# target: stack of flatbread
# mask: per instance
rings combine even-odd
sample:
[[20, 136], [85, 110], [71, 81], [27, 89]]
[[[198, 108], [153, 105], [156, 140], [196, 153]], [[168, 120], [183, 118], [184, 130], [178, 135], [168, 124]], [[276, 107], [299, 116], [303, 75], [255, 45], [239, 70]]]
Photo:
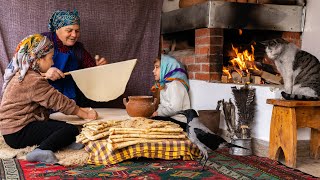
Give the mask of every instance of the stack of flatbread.
[[110, 128], [113, 127], [119, 127], [120, 124], [122, 120], [109, 120], [107, 121], [97, 121], [91, 122], [84, 124], [81, 132], [76, 138], [76, 142], [79, 143], [86, 144], [90, 141], [92, 141], [100, 139], [104, 139], [108, 138], [110, 132], [109, 131]]
[[111, 151], [129, 146], [136, 144], [150, 142], [164, 141], [169, 139], [174, 140], [185, 140], [186, 136], [182, 129], [179, 125], [169, 121], [153, 120], [139, 117], [127, 120], [110, 120], [106, 122], [94, 122], [85, 124], [80, 135], [77, 136], [77, 142], [85, 144], [91, 141], [102, 139], [107, 139], [107, 148]]
[[107, 148], [112, 151], [114, 150], [123, 148], [132, 145], [141, 143], [152, 142], [163, 141], [171, 139], [172, 140], [185, 140], [186, 136], [182, 129], [179, 125], [172, 122], [167, 121], [153, 120], [145, 118], [137, 118], [121, 122], [120, 127], [114, 127], [109, 129], [110, 135], [109, 133]]

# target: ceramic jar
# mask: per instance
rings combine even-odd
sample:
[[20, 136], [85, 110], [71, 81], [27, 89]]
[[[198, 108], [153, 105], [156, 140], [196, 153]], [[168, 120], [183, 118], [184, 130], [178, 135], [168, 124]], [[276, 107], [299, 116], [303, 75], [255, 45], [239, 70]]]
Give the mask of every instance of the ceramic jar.
[[150, 117], [153, 113], [155, 111], [155, 107], [157, 100], [157, 98], [153, 98], [152, 96], [130, 96], [128, 97], [129, 101], [128, 102], [126, 98], [123, 99], [123, 102], [126, 108], [126, 110], [129, 116], [134, 117]]
[[247, 3], [249, 1], [247, 0], [237, 0], [238, 3]]
[[180, 8], [184, 8], [188, 7], [201, 3], [208, 1], [206, 0], [180, 0], [179, 2], [179, 6]]

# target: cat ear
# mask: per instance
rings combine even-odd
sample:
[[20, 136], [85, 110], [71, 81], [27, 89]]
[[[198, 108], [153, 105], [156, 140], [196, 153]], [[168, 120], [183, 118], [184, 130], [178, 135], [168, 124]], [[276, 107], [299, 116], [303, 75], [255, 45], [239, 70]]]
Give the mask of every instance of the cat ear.
[[260, 45], [261, 44], [265, 46], [268, 46], [270, 41], [271, 40], [267, 40], [263, 41], [260, 41]]
[[277, 38], [276, 41], [277, 43], [282, 44], [288, 44], [289, 42], [282, 38]]

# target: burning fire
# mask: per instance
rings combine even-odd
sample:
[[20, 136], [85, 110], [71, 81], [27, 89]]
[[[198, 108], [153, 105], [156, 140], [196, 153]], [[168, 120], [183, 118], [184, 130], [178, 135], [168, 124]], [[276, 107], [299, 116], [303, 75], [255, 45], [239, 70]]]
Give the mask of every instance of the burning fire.
[[230, 67], [223, 67], [223, 71], [224, 75], [228, 76], [228, 79], [232, 78], [231, 73], [231, 71], [236, 71], [241, 77], [246, 76], [251, 73], [248, 71], [251, 69], [258, 70], [258, 69], [255, 65], [254, 50], [255, 50], [253, 45], [251, 45], [251, 54], [247, 49], [242, 52], [239, 52], [239, 48], [237, 48], [232, 45], [232, 48], [236, 56], [232, 59], [229, 62], [233, 65]]

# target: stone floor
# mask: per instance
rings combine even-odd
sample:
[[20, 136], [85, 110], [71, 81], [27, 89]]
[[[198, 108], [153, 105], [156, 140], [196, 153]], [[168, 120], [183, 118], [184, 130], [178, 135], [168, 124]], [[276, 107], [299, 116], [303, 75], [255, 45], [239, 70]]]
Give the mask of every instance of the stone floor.
[[[301, 171], [312, 175], [318, 177], [320, 177], [320, 158], [316, 160], [309, 157], [310, 150], [309, 147], [309, 143], [311, 143], [307, 140], [308, 141], [302, 140], [304, 141], [298, 141], [297, 146], [297, 155], [296, 169], [300, 170]], [[262, 157], [268, 157], [269, 144], [270, 143], [265, 141], [253, 138], [252, 140], [252, 144], [253, 154]], [[285, 164], [284, 161], [284, 156], [282, 150], [279, 155], [279, 161]], [[226, 132], [222, 130], [220, 130], [220, 135], [229, 141], [228, 137], [225, 136]]]
[[[316, 159], [313, 159], [309, 156], [310, 152], [309, 145], [309, 141], [298, 141], [297, 152], [297, 156], [296, 169], [312, 175], [318, 177], [320, 177], [320, 159], [314, 160]], [[254, 140], [254, 144], [255, 154], [259, 156], [266, 157], [268, 157], [268, 143], [258, 140]], [[279, 157], [279, 161], [283, 163], [284, 165], [284, 156], [282, 151], [280, 151]]]
[[307, 173], [317, 177], [320, 177], [320, 159], [314, 160], [316, 159], [312, 159], [309, 157], [298, 157], [297, 160], [297, 169], [299, 169], [299, 170]]
[[[310, 151], [309, 150], [309, 141], [305, 141], [303, 142], [299, 141], [298, 143], [297, 156], [296, 169], [312, 175], [318, 177], [320, 177], [320, 159], [312, 159], [309, 155]], [[264, 150], [260, 150], [260, 152], [264, 152], [264, 154], [260, 155], [256, 153], [259, 156], [268, 157], [268, 149], [265, 149], [261, 148]], [[283, 163], [284, 165], [284, 156], [282, 150], [279, 155], [279, 161]], [[260, 146], [256, 147], [257, 148]]]
[[[297, 166], [296, 169], [300, 169], [299, 170], [317, 177], [320, 177], [320, 159], [318, 159], [316, 160], [309, 157], [309, 146], [307, 146], [309, 142], [299, 143], [298, 141], [298, 144], [307, 144], [303, 146], [298, 146], [298, 153], [296, 165]], [[261, 157], [268, 157], [268, 148], [265, 146], [262, 145], [265, 144], [260, 142], [256, 140], [255, 139], [254, 148], [254, 154]], [[279, 159], [280, 162], [284, 164], [284, 157], [283, 152], [280, 152]], [[301, 147], [305, 147], [306, 148], [301, 148]]]

